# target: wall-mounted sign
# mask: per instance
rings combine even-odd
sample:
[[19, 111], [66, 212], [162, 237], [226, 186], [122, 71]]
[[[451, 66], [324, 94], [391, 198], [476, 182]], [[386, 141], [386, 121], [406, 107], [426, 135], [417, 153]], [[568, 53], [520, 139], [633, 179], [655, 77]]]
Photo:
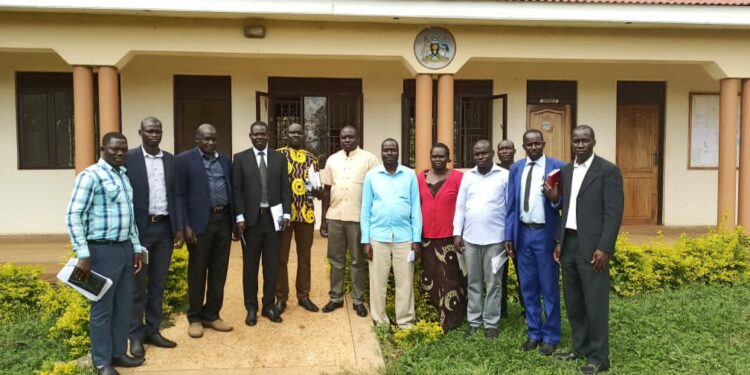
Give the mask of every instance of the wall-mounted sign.
[[430, 27], [421, 31], [417, 36], [414, 43], [414, 52], [417, 59], [424, 67], [431, 69], [440, 69], [449, 65], [455, 56], [456, 48], [455, 40], [453, 36], [447, 29], [440, 27]]

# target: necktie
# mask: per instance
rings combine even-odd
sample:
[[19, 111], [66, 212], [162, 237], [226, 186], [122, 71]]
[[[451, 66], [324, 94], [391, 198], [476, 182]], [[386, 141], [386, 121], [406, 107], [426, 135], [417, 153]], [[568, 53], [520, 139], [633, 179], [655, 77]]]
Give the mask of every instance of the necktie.
[[533, 168], [535, 164], [535, 162], [531, 162], [529, 165], [529, 169], [527, 175], [524, 192], [524, 200], [523, 204], [524, 212], [528, 212], [529, 210], [529, 199], [531, 187], [532, 177]]
[[259, 167], [261, 180], [261, 203], [268, 203], [268, 190], [267, 185], [268, 181], [267, 174], [267, 165], [264, 157], [264, 153], [262, 151], [258, 153], [260, 157]]

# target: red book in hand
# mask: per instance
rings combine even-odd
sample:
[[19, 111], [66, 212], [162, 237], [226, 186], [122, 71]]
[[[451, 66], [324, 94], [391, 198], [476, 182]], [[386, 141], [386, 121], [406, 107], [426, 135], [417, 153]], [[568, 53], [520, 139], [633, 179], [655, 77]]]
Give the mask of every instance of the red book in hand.
[[548, 174], [546, 182], [550, 187], [554, 187], [556, 185], [560, 184], [561, 178], [560, 169], [555, 169]]

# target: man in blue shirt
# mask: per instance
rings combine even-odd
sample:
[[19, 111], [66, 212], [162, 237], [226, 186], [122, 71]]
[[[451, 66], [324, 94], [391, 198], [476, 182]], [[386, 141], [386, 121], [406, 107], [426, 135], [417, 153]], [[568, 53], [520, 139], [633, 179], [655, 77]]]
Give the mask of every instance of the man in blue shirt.
[[385, 306], [388, 278], [392, 266], [394, 272], [396, 299], [396, 321], [400, 328], [408, 328], [414, 324], [415, 314], [413, 288], [413, 263], [420, 249], [422, 221], [418, 187], [415, 172], [411, 169], [399, 164], [399, 144], [393, 139], [389, 138], [382, 142], [381, 151], [382, 165], [374, 169], [367, 174], [364, 181], [360, 222], [363, 248], [366, 257], [369, 261], [370, 273], [370, 305], [372, 317], [376, 324], [382, 323], [389, 324], [389, 320], [385, 312]]
[[126, 354], [131, 305], [133, 300], [134, 274], [140, 271], [142, 246], [139, 241], [132, 205], [133, 192], [124, 167], [128, 151], [127, 140], [122, 134], [111, 132], [104, 135], [100, 149], [101, 157], [97, 163], [87, 168], [77, 176], [66, 216], [66, 223], [74, 251], [79, 259], [73, 276], [87, 280], [92, 270], [112, 280], [113, 284], [100, 300], [92, 303], [90, 314], [90, 330], [92, 361], [99, 374], [118, 374], [112, 366], [127, 367], [140, 366], [145, 360], [131, 357]]

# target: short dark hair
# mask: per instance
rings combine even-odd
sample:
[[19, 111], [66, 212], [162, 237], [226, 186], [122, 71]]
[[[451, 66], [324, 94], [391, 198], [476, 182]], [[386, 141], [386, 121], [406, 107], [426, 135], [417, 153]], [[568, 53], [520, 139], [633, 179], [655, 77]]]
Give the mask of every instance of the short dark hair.
[[354, 126], [349, 124], [344, 126], [343, 126], [340, 131], [341, 132], [342, 132], [346, 129], [350, 129], [354, 130], [355, 135], [359, 134], [358, 133], [358, 128]]
[[449, 147], [445, 144], [440, 142], [433, 144], [431, 148], [431, 151], [437, 148], [441, 148], [445, 150], [447, 155], [450, 155], [450, 151]]
[[386, 138], [381, 144], [381, 148], [386, 143], [391, 141], [395, 143], [398, 148], [399, 144], [395, 139], [391, 138]]
[[141, 121], [140, 126], [142, 130], [146, 124], [149, 123], [153, 123], [158, 124], [159, 127], [163, 126], [162, 125], [161, 121], [157, 118], [153, 116], [148, 116]]
[[107, 146], [112, 139], [119, 139], [123, 140], [127, 143], [127, 139], [122, 133], [116, 132], [108, 132], [103, 136], [101, 145], [103, 146]]
[[261, 126], [266, 128], [267, 131], [269, 127], [268, 124], [262, 121], [257, 121], [253, 123], [252, 123], [250, 127], [250, 131], [252, 132], [252, 129], [257, 126]]
[[537, 129], [527, 129], [523, 134], [522, 138], [522, 142], [528, 134], [535, 133], [539, 134], [539, 135], [543, 142], [544, 140], [543, 132], [541, 130]]
[[492, 146], [490, 141], [486, 139], [481, 139], [477, 141], [476, 141], [473, 146], [474, 147], [481, 145], [485, 145], [486, 144], [491, 150], [492, 148]]
[[590, 132], [591, 136], [591, 138], [595, 140], [595, 134], [594, 130], [591, 126], [584, 124], [582, 124], [575, 127], [574, 130], [586, 130]]

